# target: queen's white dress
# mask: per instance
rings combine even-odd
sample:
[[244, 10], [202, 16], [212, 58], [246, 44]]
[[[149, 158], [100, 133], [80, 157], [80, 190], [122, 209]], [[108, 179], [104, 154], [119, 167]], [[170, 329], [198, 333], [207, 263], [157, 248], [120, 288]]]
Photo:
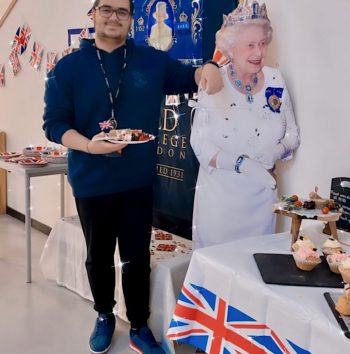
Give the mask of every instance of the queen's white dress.
[[[275, 217], [272, 211], [272, 205], [276, 200], [276, 191], [260, 183], [259, 176], [236, 172], [234, 166], [238, 155], [247, 155], [252, 159], [262, 163], [272, 159], [290, 159], [299, 144], [299, 130], [296, 124], [290, 97], [281, 74], [279, 70], [263, 66], [264, 82], [263, 88], [255, 95], [252, 103], [248, 102], [246, 96], [233, 88], [227, 73], [227, 65], [220, 69], [224, 79], [224, 88], [218, 93], [214, 95], [207, 95], [204, 91], [199, 91], [197, 107], [194, 117], [191, 135], [191, 144], [200, 164], [196, 188], [193, 215], [193, 249], [230, 241], [241, 237], [269, 234], [275, 232]], [[232, 166], [224, 168], [214, 168], [210, 166], [210, 161], [221, 152], [232, 154]], [[276, 158], [276, 146], [282, 149], [282, 154]]]

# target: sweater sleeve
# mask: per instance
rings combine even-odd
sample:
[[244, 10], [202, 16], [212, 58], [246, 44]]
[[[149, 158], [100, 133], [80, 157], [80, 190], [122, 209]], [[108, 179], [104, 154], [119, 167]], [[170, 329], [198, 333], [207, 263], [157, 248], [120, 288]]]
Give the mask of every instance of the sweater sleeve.
[[44, 120], [43, 127], [45, 134], [48, 140], [61, 144], [63, 134], [68, 130], [73, 128], [74, 107], [73, 98], [73, 86], [71, 81], [73, 76], [67, 71], [63, 61], [57, 63], [56, 67], [48, 74], [47, 80], [45, 85], [44, 102], [45, 105], [43, 119]]
[[169, 95], [184, 93], [191, 93], [197, 91], [198, 87], [195, 81], [195, 72], [196, 68], [189, 65], [182, 64], [180, 61], [172, 59], [167, 53], [165, 53], [166, 67], [164, 86], [164, 94]]

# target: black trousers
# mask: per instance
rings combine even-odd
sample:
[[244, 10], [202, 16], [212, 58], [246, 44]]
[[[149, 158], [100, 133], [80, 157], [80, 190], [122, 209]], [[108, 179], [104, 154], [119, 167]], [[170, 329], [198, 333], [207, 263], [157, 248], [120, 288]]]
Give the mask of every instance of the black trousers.
[[86, 268], [91, 289], [95, 304], [93, 308], [100, 313], [111, 313], [115, 303], [115, 272], [114, 255], [117, 240], [122, 264], [122, 283], [128, 318], [133, 328], [138, 328], [146, 325], [149, 314], [150, 266], [150, 253], [149, 249], [151, 236], [152, 218], [152, 187], [113, 194], [88, 198], [76, 198], [76, 204], [87, 246]]

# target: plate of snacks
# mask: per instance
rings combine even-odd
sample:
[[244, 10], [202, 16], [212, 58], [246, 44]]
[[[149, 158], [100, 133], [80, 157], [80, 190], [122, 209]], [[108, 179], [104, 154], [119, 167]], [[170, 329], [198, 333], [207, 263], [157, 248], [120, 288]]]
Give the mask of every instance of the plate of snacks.
[[29, 157], [21, 159], [18, 163], [19, 165], [33, 167], [43, 167], [47, 165], [48, 163], [48, 161], [47, 160], [35, 157]]
[[21, 153], [15, 152], [2, 152], [4, 153], [0, 153], [0, 159], [7, 159], [16, 157], [21, 156]]
[[36, 157], [40, 157], [43, 152], [52, 151], [57, 150], [53, 147], [39, 146], [28, 146], [23, 149], [23, 153], [25, 156]]
[[62, 164], [67, 162], [67, 152], [62, 152], [57, 150], [53, 150], [51, 151], [46, 151], [42, 152], [40, 156], [45, 160], [46, 160], [50, 163], [58, 164]]
[[112, 129], [103, 136], [99, 137], [93, 138], [94, 141], [100, 141], [102, 140], [117, 144], [137, 144], [146, 143], [155, 139], [155, 136], [151, 134], [145, 132], [141, 129]]

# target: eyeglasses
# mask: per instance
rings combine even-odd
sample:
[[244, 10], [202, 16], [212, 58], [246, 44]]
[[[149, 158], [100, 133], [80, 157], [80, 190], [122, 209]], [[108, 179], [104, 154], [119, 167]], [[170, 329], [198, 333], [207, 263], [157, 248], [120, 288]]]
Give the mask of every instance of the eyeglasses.
[[128, 20], [129, 19], [131, 15], [129, 11], [127, 9], [123, 8], [114, 8], [110, 6], [102, 5], [97, 7], [94, 9], [98, 10], [101, 17], [108, 18], [110, 17], [115, 13], [118, 19], [122, 21], [124, 20]]

